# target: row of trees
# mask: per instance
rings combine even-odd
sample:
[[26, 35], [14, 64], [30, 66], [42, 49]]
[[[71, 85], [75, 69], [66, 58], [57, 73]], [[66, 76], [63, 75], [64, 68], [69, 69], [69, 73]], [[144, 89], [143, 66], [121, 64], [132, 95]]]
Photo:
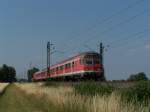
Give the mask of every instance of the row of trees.
[[5, 63], [1, 68], [0, 66], [0, 82], [12, 82], [16, 81], [16, 71], [14, 67], [6, 65]]
[[[14, 67], [6, 65], [7, 64], [3, 64], [2, 68], [1, 66], [0, 69], [0, 82], [16, 82], [17, 80], [16, 75], [16, 71]], [[28, 81], [31, 82], [32, 80], [33, 74], [38, 71], [39, 71], [39, 69], [35, 67], [31, 68], [33, 69], [29, 69], [27, 74], [28, 76]], [[20, 79], [24, 81], [27, 79]], [[20, 81], [19, 79], [18, 81]]]
[[148, 79], [148, 78], [144, 72], [140, 72], [140, 73], [130, 75], [130, 77], [126, 80], [131, 81], [147, 81]]
[[30, 81], [31, 83], [32, 79], [34, 73], [39, 71], [39, 69], [35, 67], [34, 67], [30, 69], [29, 69], [27, 73], [29, 83]]

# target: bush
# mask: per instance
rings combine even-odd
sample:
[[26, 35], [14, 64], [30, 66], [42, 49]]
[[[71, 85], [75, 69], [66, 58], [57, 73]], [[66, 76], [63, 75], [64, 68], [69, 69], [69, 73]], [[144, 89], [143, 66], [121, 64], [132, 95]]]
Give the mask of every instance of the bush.
[[134, 103], [138, 102], [146, 104], [148, 104], [148, 102], [150, 99], [150, 83], [149, 82], [145, 82], [143, 81], [141, 82], [137, 82], [139, 83], [135, 84], [135, 86], [122, 90], [121, 91], [121, 95], [123, 99], [124, 100], [128, 102], [134, 102]]
[[86, 83], [82, 83], [76, 84], [74, 85], [75, 91], [75, 92], [80, 94], [83, 95], [98, 95], [96, 94], [101, 95], [103, 96], [104, 95], [108, 95], [112, 93], [114, 88], [111, 86], [107, 84], [103, 84], [92, 82], [84, 82]]
[[128, 81], [147, 81], [148, 79], [145, 73], [143, 72], [141, 72], [136, 74], [130, 75], [130, 78], [129, 76]]

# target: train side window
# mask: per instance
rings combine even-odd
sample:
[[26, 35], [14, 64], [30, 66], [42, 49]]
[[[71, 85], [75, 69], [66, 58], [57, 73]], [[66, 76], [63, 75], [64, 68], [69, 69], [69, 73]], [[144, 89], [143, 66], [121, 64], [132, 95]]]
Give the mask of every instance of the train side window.
[[82, 59], [80, 59], [80, 64], [83, 65], [84, 64], [84, 60]]
[[72, 67], [74, 67], [74, 63], [75, 64], [73, 60], [72, 65]]
[[67, 69], [67, 64], [65, 64], [65, 69]]
[[60, 70], [63, 70], [63, 66], [64, 65], [60, 66]]
[[57, 71], [60, 69], [57, 67], [56, 70]]
[[52, 75], [54, 73], [54, 69], [52, 69], [51, 72]]
[[68, 68], [70, 68], [71, 67], [71, 63], [68, 63]]
[[54, 72], [56, 72], [56, 68], [54, 68]]
[[71, 68], [71, 63], [67, 63], [65, 66], [66, 69]]
[[75, 65], [77, 66], [78, 65], [78, 61], [75, 61]]
[[52, 69], [51, 68], [50, 73], [52, 73]]

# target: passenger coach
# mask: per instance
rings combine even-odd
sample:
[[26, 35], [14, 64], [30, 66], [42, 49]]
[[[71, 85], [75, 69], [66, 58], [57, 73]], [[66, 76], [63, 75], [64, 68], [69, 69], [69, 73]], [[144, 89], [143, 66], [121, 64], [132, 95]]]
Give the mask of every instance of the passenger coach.
[[99, 53], [93, 52], [85, 52], [63, 61], [50, 67], [50, 74], [47, 73], [47, 69], [45, 69], [34, 74], [33, 76], [33, 80], [35, 81], [51, 79], [60, 80], [60, 79], [67, 80], [73, 80], [84, 79], [88, 79], [101, 80], [102, 77], [103, 79], [104, 72], [103, 65], [101, 63], [100, 57]]

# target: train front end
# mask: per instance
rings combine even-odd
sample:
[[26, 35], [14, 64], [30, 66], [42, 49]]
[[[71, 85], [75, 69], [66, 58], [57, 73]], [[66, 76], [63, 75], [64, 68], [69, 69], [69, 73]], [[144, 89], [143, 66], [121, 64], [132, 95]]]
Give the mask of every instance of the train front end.
[[100, 60], [101, 58], [100, 59], [100, 54], [98, 53], [92, 52], [88, 52], [90, 53], [85, 53], [81, 58], [81, 64], [84, 65], [84, 77], [87, 79], [103, 80], [105, 79], [104, 76], [104, 68], [102, 62], [101, 64], [102, 60]]

